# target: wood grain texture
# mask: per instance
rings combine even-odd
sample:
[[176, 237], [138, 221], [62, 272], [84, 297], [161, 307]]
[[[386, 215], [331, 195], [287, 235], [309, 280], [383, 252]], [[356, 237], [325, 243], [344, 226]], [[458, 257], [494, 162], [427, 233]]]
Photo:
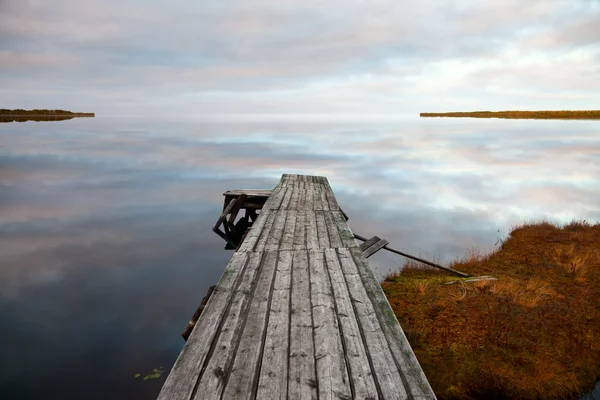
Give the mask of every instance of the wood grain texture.
[[307, 240], [306, 217], [306, 211], [297, 211], [296, 217], [294, 237], [294, 250], [298, 250], [307, 249]]
[[337, 309], [337, 316], [345, 347], [346, 356], [354, 397], [358, 399], [378, 399], [378, 393], [364, 345], [358, 322], [356, 317], [337, 253], [335, 249], [326, 249], [324, 252], [327, 270], [332, 286], [335, 301]]
[[310, 284], [310, 291], [313, 321], [313, 332], [315, 347], [315, 354], [319, 399], [348, 399], [353, 397], [348, 376], [345, 353], [341, 338], [341, 334], [338, 324], [337, 314], [329, 276], [324, 261], [324, 255], [322, 251], [312, 250], [309, 254]]
[[336, 227], [337, 233], [340, 237], [341, 243], [341, 247], [350, 248], [357, 247], [358, 245], [354, 236], [354, 234], [347, 223], [344, 215], [342, 211], [332, 211], [331, 213], [335, 227]]
[[317, 226], [317, 236], [319, 248], [330, 248], [330, 240], [327, 223], [326, 222], [324, 213], [322, 212], [315, 211], [315, 218]]
[[289, 329], [290, 307], [291, 272], [292, 252], [281, 252], [278, 260], [267, 329], [259, 378], [256, 398], [268, 400], [277, 399], [283, 400], [287, 398]]
[[286, 223], [282, 235], [282, 239], [279, 246], [279, 250], [293, 250], [295, 245], [295, 240], [296, 226], [298, 218], [298, 211], [291, 209], [293, 210], [288, 210], [287, 214]]
[[268, 198], [263, 207], [263, 209], [267, 209], [276, 210], [280, 208], [283, 201], [289, 189], [293, 189], [293, 187], [285, 185], [280, 187], [279, 189], [273, 191], [272, 195]]
[[238, 251], [239, 252], [253, 251], [257, 244], [259, 238], [269, 231], [273, 221], [274, 216], [274, 212], [270, 210], [261, 210], [261, 212], [258, 216], [252, 227], [248, 232]]
[[376, 243], [380, 240], [381, 240], [379, 237], [375, 236], [373, 236], [366, 241], [361, 244], [360, 244], [359, 248], [364, 252], [365, 251], [370, 247]]
[[372, 369], [382, 397], [386, 399], [408, 399], [408, 392], [404, 386], [401, 374], [396, 365], [388, 344], [387, 339], [383, 332], [373, 305], [364, 287], [353, 258], [348, 249], [339, 249], [338, 254], [351, 299], [359, 324]]
[[306, 219], [305, 221], [306, 233], [307, 249], [311, 250], [314, 249], [318, 249], [320, 241], [319, 242], [317, 223], [315, 212], [311, 210], [306, 212]]
[[279, 399], [436, 399], [382, 291], [379, 283], [365, 259], [386, 242], [376, 237], [359, 247], [325, 176], [286, 175], [272, 191], [242, 190], [225, 192], [228, 207], [242, 196], [268, 196], [263, 208], [229, 263], [177, 360], [159, 395], [159, 400], [174, 399]]
[[369, 265], [368, 262], [357, 248], [350, 249], [340, 249], [339, 252], [352, 258], [359, 274], [365, 291], [370, 298], [375, 309], [383, 331], [387, 339], [398, 368], [402, 372], [404, 380], [403, 383], [410, 391], [414, 399], [435, 399], [435, 395], [411, 347], [386, 297], [380, 284]]
[[387, 240], [383, 239], [379, 239], [379, 240], [370, 246], [365, 250], [363, 252], [364, 257], [367, 258], [374, 254], [390, 243]]
[[255, 395], [254, 390], [254, 385], [260, 370], [268, 316], [276, 267], [278, 258], [276, 252], [267, 252], [264, 258], [259, 270], [260, 275], [249, 306], [245, 316], [245, 322], [235, 354], [235, 358], [222, 397], [226, 399], [253, 399]]
[[281, 212], [279, 211], [275, 213], [276, 217], [272, 228], [267, 237], [266, 242], [264, 248], [257, 246], [257, 251], [265, 250], [270, 251], [275, 251], [279, 249], [283, 239], [283, 235], [286, 227], [286, 223], [291, 213], [285, 212]]
[[341, 238], [336, 225], [334, 221], [334, 217], [331, 211], [324, 211], [323, 213], [325, 220], [325, 225], [326, 223], [329, 239], [329, 247], [334, 248], [338, 248], [342, 246]]
[[313, 333], [310, 292], [310, 281], [308, 261], [308, 256], [305, 250], [294, 252], [292, 266], [291, 305], [290, 310], [290, 335], [288, 377], [288, 396], [292, 399], [317, 399], [317, 385], [315, 365]]
[[[274, 231], [274, 227], [276, 219], [280, 217], [276, 210], [267, 210], [268, 212], [266, 221], [263, 229], [256, 241], [253, 251], [263, 251], [270, 237], [272, 232]], [[263, 214], [264, 210], [260, 213]]]

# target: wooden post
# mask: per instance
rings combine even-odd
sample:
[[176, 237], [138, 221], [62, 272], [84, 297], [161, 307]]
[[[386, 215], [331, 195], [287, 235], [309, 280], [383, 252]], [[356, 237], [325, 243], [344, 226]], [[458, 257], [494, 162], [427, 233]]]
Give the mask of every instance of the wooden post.
[[[383, 248], [389, 251], [420, 262], [433, 267], [444, 270], [463, 277], [471, 277], [471, 275], [451, 268], [442, 266], [438, 264], [416, 257], [389, 247], [386, 244]], [[354, 233], [354, 237], [359, 240], [366, 242], [368, 239]]]

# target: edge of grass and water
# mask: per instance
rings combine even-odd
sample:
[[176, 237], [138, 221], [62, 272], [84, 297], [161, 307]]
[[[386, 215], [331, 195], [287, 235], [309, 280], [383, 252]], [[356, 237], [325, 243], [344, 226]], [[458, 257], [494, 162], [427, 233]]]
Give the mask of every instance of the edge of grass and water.
[[450, 267], [477, 276], [490, 275], [498, 279], [470, 282], [436, 269], [422, 267], [415, 263], [407, 263], [401, 271], [388, 274], [382, 283], [384, 291], [417, 357], [437, 396], [441, 399], [508, 398], [531, 399], [574, 398], [592, 388], [600, 374], [600, 341], [597, 336], [600, 326], [600, 224], [593, 225], [585, 221], [575, 221], [562, 226], [543, 221], [516, 226], [495, 252], [482, 255], [474, 251], [468, 257], [454, 262]]

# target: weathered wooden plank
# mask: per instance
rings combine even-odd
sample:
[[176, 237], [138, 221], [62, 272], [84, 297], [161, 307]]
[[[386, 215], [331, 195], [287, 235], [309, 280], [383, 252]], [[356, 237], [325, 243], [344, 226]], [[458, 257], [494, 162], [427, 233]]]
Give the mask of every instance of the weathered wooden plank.
[[382, 239], [378, 238], [380, 237], [374, 236], [362, 243], [359, 247], [363, 252], [376, 243]]
[[316, 215], [314, 211], [306, 211], [306, 219], [305, 221], [306, 233], [307, 249], [319, 249], [319, 244], [318, 229], [317, 224]]
[[271, 228], [274, 218], [275, 211], [263, 209], [258, 216], [252, 227], [246, 236], [237, 252], [253, 251], [255, 248], [259, 239], [259, 238], [268, 236], [268, 233]]
[[290, 208], [290, 204], [293, 194], [297, 191], [296, 187], [296, 183], [294, 180], [294, 184], [288, 186], [287, 190], [280, 206], [280, 209], [288, 209]]
[[287, 218], [284, 229], [282, 239], [279, 245], [279, 250], [293, 250], [295, 245], [295, 235], [298, 211], [294, 210], [289, 210], [285, 213], [287, 214]]
[[329, 186], [329, 182], [325, 179], [324, 185], [325, 189], [325, 192], [330, 210], [335, 211], [340, 210], [337, 200], [330, 185]]
[[289, 319], [291, 280], [291, 274], [292, 252], [280, 252], [276, 273], [266, 335], [256, 398], [266, 400], [287, 399], [288, 371]]
[[338, 250], [338, 255], [347, 285], [349, 294], [354, 308], [373, 372], [381, 394], [386, 399], [408, 399], [408, 394], [403, 384], [402, 376], [396, 365], [390, 350], [387, 339], [383, 332], [375, 310], [366, 292], [353, 258], [348, 249], [342, 248]]
[[319, 192], [320, 196], [321, 209], [324, 210], [330, 210], [329, 203], [327, 199], [326, 191], [324, 185], [321, 185]]
[[336, 249], [325, 249], [324, 253], [328, 272], [331, 282], [335, 301], [337, 309], [337, 316], [345, 347], [346, 356], [350, 378], [353, 388], [353, 398], [360, 399], [378, 399], [378, 394], [377, 389], [363, 342], [362, 337], [348, 291], [345, 280], [337, 254]]
[[315, 217], [317, 225], [317, 234], [318, 238], [319, 248], [330, 248], [330, 243], [328, 229], [325, 219], [324, 212], [315, 211]]
[[345, 218], [343, 213], [340, 211], [332, 211], [332, 215], [334, 223], [337, 229], [337, 232], [340, 237], [341, 243], [341, 247], [357, 247], [358, 245], [354, 236], [354, 234], [348, 225]]
[[337, 226], [334, 222], [333, 217], [331, 211], [323, 211], [324, 216], [329, 235], [330, 247], [336, 248], [341, 247], [341, 239], [338, 231]]
[[307, 242], [306, 219], [306, 211], [297, 211], [296, 217], [294, 237], [294, 248], [292, 249], [296, 250], [307, 249]]
[[296, 174], [287, 174], [286, 179], [287, 177], [287, 181], [293, 181], [291, 182], [298, 180], [298, 175]]
[[235, 290], [241, 286], [240, 277], [248, 274], [247, 267], [248, 255], [244, 253], [234, 254], [218, 283], [188, 340], [184, 346], [162, 388], [158, 400], [183, 399], [190, 399], [202, 367], [219, 332], [219, 327], [226, 311], [230, 300]]
[[305, 211], [306, 209], [306, 199], [308, 188], [308, 183], [305, 183], [299, 193], [297, 201], [296, 208], [299, 211]]
[[300, 195], [301, 192], [303, 192], [303, 182], [297, 182], [292, 193], [292, 195], [288, 204], [287, 207], [288, 210], [298, 210], [298, 199]]
[[313, 209], [316, 211], [322, 211], [325, 209], [323, 203], [323, 199], [322, 186], [320, 185], [315, 185], [313, 192]]
[[313, 333], [313, 328], [310, 299], [310, 282], [307, 251], [294, 251], [292, 263], [292, 275], [290, 333], [288, 391], [288, 398], [293, 399], [317, 399], [317, 384], [315, 372], [315, 367]]
[[270, 232], [263, 250], [270, 251], [274, 251], [278, 250], [283, 238], [284, 231], [286, 227], [286, 223], [290, 212], [278, 210], [276, 213], [276, 217], [272, 228]]
[[272, 194], [273, 190], [253, 189], [237, 189], [233, 190], [229, 190], [223, 193], [223, 196], [239, 196], [243, 194], [250, 198], [255, 197], [268, 197]]
[[255, 284], [257, 274], [262, 257], [262, 253], [248, 253], [249, 261], [239, 286], [237, 286], [228, 309], [224, 312], [225, 318], [223, 322], [216, 341], [215, 350], [204, 367], [203, 367], [194, 400], [220, 398], [225, 383], [228, 376], [244, 324], [244, 320], [251, 297], [252, 289]]
[[[263, 251], [268, 241], [271, 236], [271, 232], [275, 229], [274, 225], [276, 220], [278, 216], [278, 210], [271, 210], [267, 215], [267, 220], [261, 234], [258, 238], [254, 247], [254, 251]], [[261, 214], [265, 211], [261, 211]]]
[[374, 254], [378, 251], [390, 243], [387, 240], [383, 239], [379, 239], [378, 241], [366, 249], [363, 253], [364, 257], [367, 258]]
[[309, 253], [310, 283], [310, 293], [312, 308], [316, 366], [318, 385], [318, 395], [320, 400], [327, 399], [352, 399], [352, 392], [348, 378], [348, 373], [346, 365], [346, 358], [336, 315], [336, 310], [329, 277], [324, 264], [323, 250], [314, 250]]
[[291, 190], [291, 187], [286, 186], [282, 186], [282, 187], [274, 191], [274, 193], [268, 198], [263, 207], [263, 209], [270, 209], [275, 210], [280, 208], [286, 194], [288, 190]]
[[312, 210], [314, 210], [314, 194], [315, 190], [312, 186], [306, 189], [306, 197], [305, 208], [307, 211]]
[[260, 267], [260, 274], [248, 309], [245, 316], [245, 323], [232, 367], [222, 397], [224, 399], [254, 399], [254, 385], [258, 378], [260, 369], [267, 323], [267, 319], [278, 257], [277, 252], [267, 252]]
[[382, 331], [388, 339], [389, 346], [397, 366], [402, 372], [404, 386], [411, 392], [413, 399], [436, 399], [435, 395], [417, 360], [411, 347], [378, 281], [368, 263], [358, 248], [352, 248], [350, 249], [340, 249], [340, 258], [344, 253], [344, 257], [352, 257], [354, 264], [361, 279], [361, 285], [366, 293], [369, 297], [378, 317]]

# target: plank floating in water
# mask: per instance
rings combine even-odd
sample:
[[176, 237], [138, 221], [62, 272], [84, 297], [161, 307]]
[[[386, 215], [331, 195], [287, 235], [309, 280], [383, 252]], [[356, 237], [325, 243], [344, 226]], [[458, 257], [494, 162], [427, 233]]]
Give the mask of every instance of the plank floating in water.
[[[266, 201], [260, 214], [229, 263], [170, 373], [159, 395], [159, 399], [375, 399], [435, 399], [434, 394], [381, 288], [337, 203], [326, 177], [285, 174]], [[378, 238], [367, 250], [385, 242]]]

